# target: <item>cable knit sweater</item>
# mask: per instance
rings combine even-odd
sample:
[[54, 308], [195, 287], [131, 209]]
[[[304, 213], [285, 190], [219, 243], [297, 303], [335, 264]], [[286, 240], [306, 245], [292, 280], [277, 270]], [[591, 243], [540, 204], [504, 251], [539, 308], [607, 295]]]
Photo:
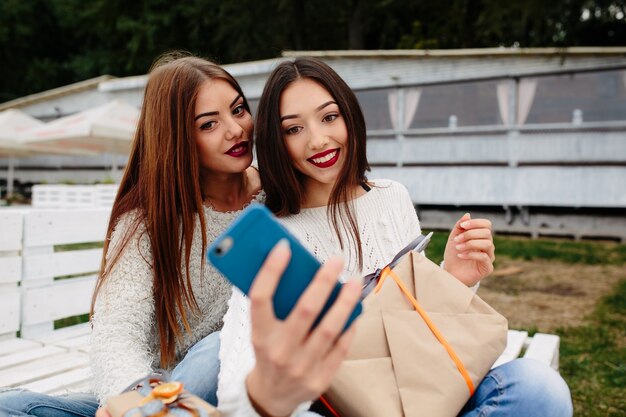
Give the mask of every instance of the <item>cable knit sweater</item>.
[[[104, 284], [98, 296], [92, 321], [93, 325], [90, 356], [92, 375], [92, 390], [103, 404], [109, 396], [118, 394], [130, 384], [159, 367], [160, 351], [153, 296], [153, 273], [151, 265], [153, 259], [148, 237], [143, 223], [134, 234]], [[223, 319], [231, 293], [231, 285], [206, 261], [202, 270], [202, 261], [205, 255], [202, 251], [201, 228], [197, 215], [189, 263], [189, 270], [193, 292], [201, 314], [195, 314], [188, 309], [187, 314], [191, 332], [185, 333], [176, 348], [176, 363], [181, 360], [189, 348], [203, 338], [222, 327]], [[221, 213], [206, 207], [204, 213], [206, 220], [206, 237], [209, 245], [220, 234], [241, 211]], [[131, 213], [122, 217], [116, 226], [111, 237], [110, 250], [120, 245], [125, 233], [132, 224], [135, 216]], [[254, 199], [259, 202], [264, 202], [265, 193], [261, 190]]]
[[[322, 262], [326, 261], [331, 255], [342, 254], [347, 261], [345, 273], [349, 276], [362, 276], [384, 266], [405, 246], [421, 232], [419, 222], [413, 204], [406, 188], [399, 183], [389, 180], [376, 180], [371, 190], [353, 201], [359, 229], [363, 252], [363, 269], [359, 270], [354, 249], [341, 250], [338, 239], [327, 217], [327, 207], [304, 209], [299, 214], [280, 218], [283, 224]], [[254, 366], [254, 353], [251, 341], [251, 331], [249, 301], [239, 290], [234, 289], [224, 321], [224, 326], [220, 335], [221, 341], [220, 357], [221, 365], [218, 388], [219, 407], [225, 417], [234, 416], [240, 417], [251, 416], [258, 416], [250, 403], [245, 386], [245, 378]], [[300, 404], [294, 414], [298, 416], [318, 415], [307, 411], [311, 403]]]

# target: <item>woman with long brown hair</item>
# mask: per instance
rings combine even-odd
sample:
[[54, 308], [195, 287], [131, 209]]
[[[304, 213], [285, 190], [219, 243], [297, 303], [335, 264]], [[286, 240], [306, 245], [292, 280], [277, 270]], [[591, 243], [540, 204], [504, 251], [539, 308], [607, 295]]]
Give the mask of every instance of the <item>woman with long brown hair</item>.
[[[91, 323], [93, 327], [90, 354], [94, 395], [51, 397], [21, 391], [0, 396], [0, 415], [4, 410], [10, 415], [94, 416], [98, 405], [157, 368], [172, 370], [172, 377], [184, 382], [188, 390], [214, 404], [218, 370], [219, 332], [231, 292], [230, 284], [205, 260], [205, 248], [250, 202], [263, 200], [258, 171], [250, 166], [252, 161], [253, 122], [245, 96], [236, 80], [220, 66], [203, 59], [178, 53], [161, 56], [150, 70], [139, 121], [128, 163], [113, 206], [105, 241], [101, 272], [93, 295]], [[201, 367], [184, 365], [193, 357], [200, 358]]]
[[[100, 276], [93, 297], [91, 364], [94, 375], [94, 390], [101, 402], [156, 368], [173, 369], [172, 377], [183, 381], [190, 391], [214, 403], [214, 383], [217, 370], [217, 337], [208, 336], [220, 329], [231, 291], [229, 283], [204, 259], [206, 248], [249, 202], [263, 199], [258, 173], [252, 164], [253, 122], [246, 99], [236, 80], [218, 65], [196, 57], [167, 55], [157, 60], [150, 72], [133, 148], [111, 213]], [[205, 362], [214, 361], [214, 365], [203, 367], [204, 375], [194, 375], [195, 367], [184, 367], [183, 357], [190, 354], [203, 355]]]

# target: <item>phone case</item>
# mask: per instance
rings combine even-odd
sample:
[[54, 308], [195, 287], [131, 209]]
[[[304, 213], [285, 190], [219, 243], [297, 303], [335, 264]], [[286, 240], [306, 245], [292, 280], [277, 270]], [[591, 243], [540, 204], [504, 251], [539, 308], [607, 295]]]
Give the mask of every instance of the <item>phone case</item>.
[[[283, 320], [287, 317], [308, 285], [314, 277], [320, 265], [316, 258], [283, 226], [277, 221], [273, 215], [266, 207], [259, 204], [252, 204], [222, 233], [207, 250], [208, 259], [219, 271], [244, 293], [248, 294], [254, 278], [271, 250], [280, 239], [287, 238], [290, 244], [291, 256], [290, 262], [277, 287], [273, 300], [276, 317]], [[337, 297], [342, 285], [338, 282], [323, 309], [313, 325], [318, 323]], [[361, 313], [362, 307], [360, 302], [355, 308], [346, 324], [345, 328]]]

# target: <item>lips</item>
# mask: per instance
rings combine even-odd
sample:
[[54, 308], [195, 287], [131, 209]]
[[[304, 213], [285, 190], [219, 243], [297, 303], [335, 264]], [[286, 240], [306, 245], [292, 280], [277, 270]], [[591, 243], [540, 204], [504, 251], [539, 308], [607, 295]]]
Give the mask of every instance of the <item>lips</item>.
[[338, 161], [340, 150], [337, 148], [331, 149], [317, 154], [306, 160], [319, 168], [326, 168], [334, 165]]
[[249, 149], [249, 142], [247, 141], [242, 141], [232, 146], [226, 153], [227, 155], [235, 157], [239, 157], [243, 156], [247, 154]]

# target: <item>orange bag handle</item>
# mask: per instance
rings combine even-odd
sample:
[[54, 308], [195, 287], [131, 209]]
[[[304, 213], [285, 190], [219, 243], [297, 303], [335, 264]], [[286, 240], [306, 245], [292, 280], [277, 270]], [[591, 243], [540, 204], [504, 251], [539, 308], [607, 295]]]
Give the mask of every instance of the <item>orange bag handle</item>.
[[464, 379], [468, 387], [470, 394], [470, 396], [474, 394], [475, 388], [467, 370], [462, 362], [455, 352], [453, 348], [445, 339], [439, 330], [415, 298], [406, 287], [402, 281], [390, 267], [386, 267], [382, 270], [379, 282], [373, 292], [378, 293], [386, 277], [390, 275], [394, 280], [402, 292], [408, 299], [427, 325], [437, 339], [443, 346], [452, 360], [456, 365], [458, 370]]

